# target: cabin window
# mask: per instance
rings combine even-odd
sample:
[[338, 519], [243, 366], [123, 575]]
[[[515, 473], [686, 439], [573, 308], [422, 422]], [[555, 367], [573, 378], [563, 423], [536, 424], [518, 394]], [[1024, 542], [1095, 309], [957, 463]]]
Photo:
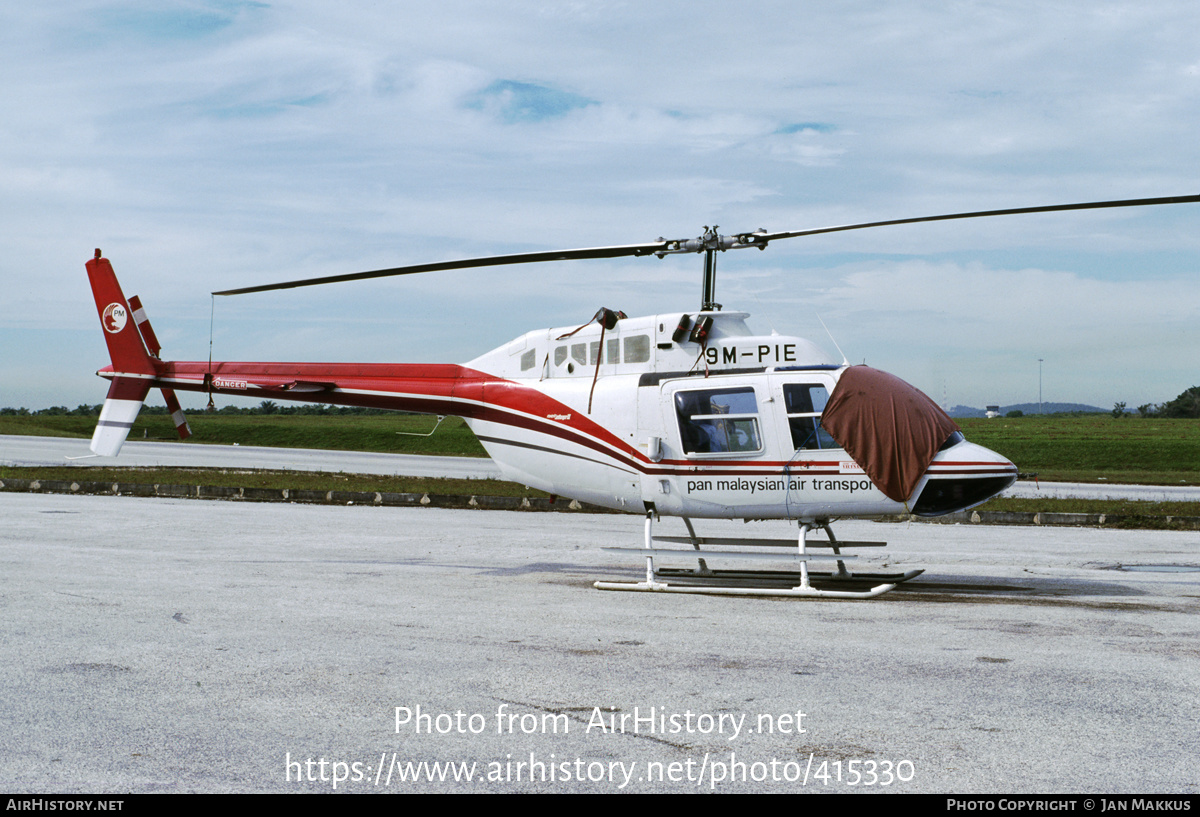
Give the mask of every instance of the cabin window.
[[521, 371], [527, 371], [534, 368], [536, 366], [537, 358], [537, 348], [529, 350], [522, 355], [520, 361], [520, 365]]
[[762, 449], [756, 400], [753, 387], [732, 389], [677, 392], [674, 397], [684, 452], [690, 454], [757, 452]]
[[650, 335], [634, 335], [624, 339], [624, 363], [644, 363], [650, 360]]
[[554, 355], [554, 364], [556, 367], [561, 365], [566, 362], [568, 354], [568, 348], [565, 346], [560, 346], [555, 348]]
[[961, 431], [957, 431], [952, 432], [945, 442], [939, 447], [938, 451], [944, 451], [965, 441], [965, 438]]
[[620, 363], [619, 339], [615, 338], [611, 338], [606, 341], [605, 362], [610, 364]]
[[787, 415], [794, 448], [798, 450], [805, 449], [834, 449], [840, 447], [821, 425], [820, 417], [829, 399], [828, 391], [824, 385], [816, 384], [785, 384], [783, 388]]
[[587, 364], [587, 343], [577, 343], [571, 345], [571, 356], [573, 360], [581, 364]]

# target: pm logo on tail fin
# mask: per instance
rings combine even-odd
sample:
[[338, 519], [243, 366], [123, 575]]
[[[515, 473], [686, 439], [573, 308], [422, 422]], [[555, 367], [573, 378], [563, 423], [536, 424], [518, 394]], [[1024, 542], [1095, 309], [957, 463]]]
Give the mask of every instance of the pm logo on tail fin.
[[119, 303], [110, 303], [103, 311], [101, 315], [102, 324], [105, 330], [110, 333], [119, 333], [126, 325], [128, 318], [128, 312], [125, 306]]

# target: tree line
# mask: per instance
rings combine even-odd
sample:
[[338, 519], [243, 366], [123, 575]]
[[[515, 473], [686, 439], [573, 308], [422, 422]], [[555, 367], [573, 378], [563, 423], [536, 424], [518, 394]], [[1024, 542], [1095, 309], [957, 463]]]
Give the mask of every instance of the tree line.
[[[1200, 418], [1200, 386], [1193, 386], [1182, 393], [1173, 400], [1160, 404], [1146, 404], [1138, 407], [1137, 411], [1140, 416], [1162, 418]], [[1124, 402], [1115, 403], [1112, 413], [1114, 417], [1121, 417], [1133, 413], [1128, 411]]]

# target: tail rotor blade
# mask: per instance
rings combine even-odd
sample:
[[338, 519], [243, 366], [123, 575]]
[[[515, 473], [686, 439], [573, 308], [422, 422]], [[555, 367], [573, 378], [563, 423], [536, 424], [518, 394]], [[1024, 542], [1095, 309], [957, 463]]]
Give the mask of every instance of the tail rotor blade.
[[173, 389], [164, 387], [160, 389], [167, 407], [178, 434], [181, 440], [186, 440], [192, 436], [192, 432], [179, 402]]

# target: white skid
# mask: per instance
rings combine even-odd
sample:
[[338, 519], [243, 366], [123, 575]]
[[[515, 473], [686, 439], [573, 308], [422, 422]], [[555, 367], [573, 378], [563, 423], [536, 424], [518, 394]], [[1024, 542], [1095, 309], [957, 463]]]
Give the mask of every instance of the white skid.
[[[666, 536], [654, 535], [654, 541], [702, 546], [708, 545], [752, 547], [776, 547], [797, 548], [797, 539], [767, 538], [720, 537], [702, 537]], [[839, 541], [833, 542], [814, 540], [806, 543], [807, 548], [885, 547], [887, 542], [871, 541]]]
[[[718, 550], [687, 550], [668, 548], [605, 547], [601, 549], [607, 552], [631, 553], [647, 556], [659, 557], [680, 556], [690, 559], [718, 557], [753, 560], [780, 560], [792, 562], [810, 561], [816, 559], [828, 561], [833, 557], [818, 555], [801, 555], [797, 550], [790, 553], [754, 552]], [[837, 560], [848, 560], [858, 558], [852, 555], [839, 555]], [[796, 546], [794, 542], [790, 545], [794, 550]], [[655, 541], [660, 541], [660, 537], [655, 537]]]
[[878, 585], [866, 591], [840, 591], [822, 590], [803, 585], [788, 589], [717, 587], [697, 587], [656, 582], [621, 583], [617, 582], [594, 582], [594, 588], [604, 590], [611, 590], [720, 595], [785, 597], [819, 597], [845, 599], [866, 599], [876, 597], [895, 588], [896, 584], [892, 583]]

